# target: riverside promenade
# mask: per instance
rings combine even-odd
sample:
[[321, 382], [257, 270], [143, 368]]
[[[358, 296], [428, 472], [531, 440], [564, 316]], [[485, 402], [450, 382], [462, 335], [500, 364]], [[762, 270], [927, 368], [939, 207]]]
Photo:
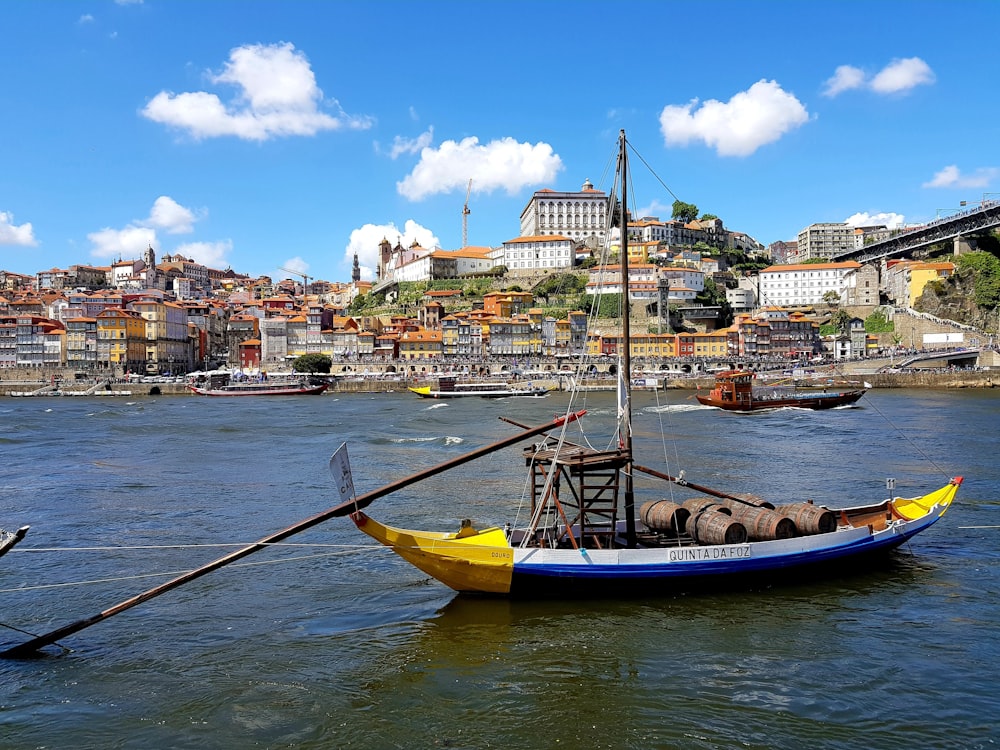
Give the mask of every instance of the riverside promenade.
[[[1000, 385], [1000, 369], [915, 370], [896, 372], [878, 372], [865, 360], [848, 366], [826, 367], [811, 375], [815, 377], [869, 384], [873, 389], [924, 388], [993, 388]], [[55, 392], [51, 389], [51, 381], [10, 379], [5, 377], [0, 382], [0, 397], [9, 397], [13, 394], [36, 393], [35, 398], [49, 398], [70, 396], [116, 398], [174, 396], [197, 396], [184, 383], [112, 382], [95, 389], [93, 381], [61, 380]], [[361, 394], [406, 392], [409, 388], [426, 384], [434, 378], [390, 378], [348, 376], [333, 378], [326, 394]], [[675, 377], [669, 376], [646, 377], [646, 388], [651, 389], [650, 379], [661, 389], [692, 390], [710, 388], [715, 380], [709, 375]], [[610, 376], [583, 379], [579, 384], [589, 390], [613, 390], [615, 380]], [[531, 377], [532, 382], [563, 390], [567, 388], [566, 377]], [[762, 381], [781, 378], [781, 373], [761, 373]], [[47, 393], [41, 390], [50, 387]]]

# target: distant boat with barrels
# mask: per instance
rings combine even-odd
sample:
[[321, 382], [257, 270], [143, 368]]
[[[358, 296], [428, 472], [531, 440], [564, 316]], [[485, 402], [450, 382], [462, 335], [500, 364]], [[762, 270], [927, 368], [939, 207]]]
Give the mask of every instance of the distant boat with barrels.
[[695, 395], [699, 403], [729, 411], [747, 412], [785, 408], [793, 408], [817, 410], [847, 406], [855, 403], [867, 393], [868, 387], [846, 387], [824, 386], [803, 388], [778, 385], [756, 385], [756, 373], [744, 370], [727, 370], [716, 374], [714, 386], [707, 394], [700, 392]]

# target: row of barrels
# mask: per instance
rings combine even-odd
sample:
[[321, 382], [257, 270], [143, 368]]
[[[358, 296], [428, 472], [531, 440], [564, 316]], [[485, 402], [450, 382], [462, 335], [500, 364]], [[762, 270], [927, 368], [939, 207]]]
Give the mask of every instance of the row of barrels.
[[688, 534], [697, 544], [739, 544], [748, 541], [766, 541], [836, 531], [837, 521], [835, 514], [827, 508], [804, 502], [776, 506], [754, 495], [738, 494], [728, 498], [695, 497], [679, 503], [663, 500], [646, 502], [640, 508], [640, 518], [647, 528], [657, 533]]

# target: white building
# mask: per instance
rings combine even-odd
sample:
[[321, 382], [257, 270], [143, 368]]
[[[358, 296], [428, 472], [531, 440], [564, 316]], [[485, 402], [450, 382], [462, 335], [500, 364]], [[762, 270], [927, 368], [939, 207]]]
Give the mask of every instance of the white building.
[[668, 279], [672, 288], [685, 288], [693, 290], [697, 293], [703, 292], [704, 288], [705, 273], [699, 269], [669, 266], [661, 269], [660, 276], [664, 277]]
[[725, 289], [726, 299], [735, 313], [751, 313], [756, 307], [756, 296], [755, 291], [751, 288], [745, 288], [739, 287], [735, 289]]
[[497, 264], [493, 257], [494, 251], [488, 247], [467, 247], [457, 251], [434, 250], [407, 260], [404, 255], [399, 265], [393, 266], [387, 269], [391, 279], [397, 282], [411, 282], [453, 278], [489, 273]]
[[525, 238], [546, 235], [558, 235], [592, 247], [600, 247], [605, 244], [608, 221], [608, 197], [605, 192], [595, 189], [587, 179], [579, 192], [560, 192], [547, 189], [535, 192], [522, 212], [520, 219], [520, 235]]
[[863, 249], [865, 245], [886, 240], [890, 235], [890, 230], [884, 225], [875, 225], [864, 227], [854, 227], [854, 245], [855, 249]]
[[575, 262], [575, 246], [579, 243], [568, 237], [557, 234], [550, 235], [524, 236], [503, 243], [503, 263], [510, 272], [542, 270], [550, 270], [562, 268], [572, 268]]
[[286, 366], [287, 362], [288, 348], [288, 319], [280, 316], [261, 319], [259, 323], [261, 346], [260, 364], [262, 369]]
[[[661, 279], [667, 278], [669, 282], [669, 302], [676, 304], [687, 304], [693, 301], [703, 288], [703, 273], [689, 269], [662, 269], [652, 264], [637, 264], [629, 266], [629, 291], [630, 299], [651, 301], [659, 298], [659, 284]], [[622, 290], [621, 265], [590, 269], [586, 292], [591, 295], [606, 294], [620, 294]], [[683, 271], [687, 273], [671, 277], [667, 277], [667, 271]], [[690, 281], [697, 289], [687, 285]]]
[[859, 263], [852, 261], [844, 262], [771, 266], [759, 272], [759, 304], [766, 306], [789, 307], [822, 304], [827, 292], [834, 292], [839, 300], [843, 300], [847, 287], [846, 276], [862, 267]]

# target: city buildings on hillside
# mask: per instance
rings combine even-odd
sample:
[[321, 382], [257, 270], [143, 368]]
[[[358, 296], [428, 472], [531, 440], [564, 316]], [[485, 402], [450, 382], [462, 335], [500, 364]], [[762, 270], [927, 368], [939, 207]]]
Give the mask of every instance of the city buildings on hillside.
[[[660, 299], [661, 287], [668, 289], [667, 304], [690, 304], [704, 288], [704, 273], [696, 269], [680, 268], [665, 268], [652, 264], [637, 264], [629, 266], [629, 278], [628, 283], [630, 299], [649, 302]], [[622, 269], [620, 265], [596, 267], [589, 269], [589, 279], [586, 286], [586, 292], [591, 295], [623, 293]]]
[[502, 262], [508, 271], [516, 275], [525, 272], [550, 271], [573, 268], [576, 264], [576, 242], [570, 238], [556, 234], [523, 236], [504, 242], [502, 246]]
[[891, 231], [884, 225], [871, 225], [873, 226], [854, 227], [854, 245], [855, 249], [861, 249], [869, 244], [886, 240], [890, 237]]
[[593, 249], [603, 247], [607, 239], [608, 213], [608, 196], [605, 192], [595, 189], [588, 178], [578, 192], [563, 192], [547, 189], [535, 191], [520, 215], [520, 237], [560, 236], [569, 239], [572, 243], [585, 245]]
[[377, 270], [378, 283], [397, 282], [415, 282], [490, 274], [499, 265], [500, 252], [488, 247], [467, 247], [454, 251], [424, 248], [415, 241], [406, 249], [398, 243], [394, 248], [384, 237], [379, 246], [379, 258]]
[[767, 248], [767, 254], [773, 264], [778, 265], [784, 265], [794, 261], [798, 256], [798, 245], [797, 241], [777, 241], [770, 244]]
[[797, 239], [797, 248], [793, 263], [801, 263], [812, 260], [824, 260], [855, 249], [855, 238], [854, 227], [845, 223], [818, 223], [810, 225], [799, 232]]
[[862, 264], [852, 261], [833, 263], [798, 264], [769, 266], [758, 273], [758, 300], [760, 305], [791, 307], [815, 305], [827, 302], [827, 294], [832, 292], [838, 301], [844, 298], [847, 287], [846, 276], [860, 268]]
[[928, 283], [951, 276], [955, 271], [955, 265], [950, 262], [932, 262], [905, 260], [891, 260], [886, 263], [885, 286], [888, 295], [900, 305], [912, 308]]

